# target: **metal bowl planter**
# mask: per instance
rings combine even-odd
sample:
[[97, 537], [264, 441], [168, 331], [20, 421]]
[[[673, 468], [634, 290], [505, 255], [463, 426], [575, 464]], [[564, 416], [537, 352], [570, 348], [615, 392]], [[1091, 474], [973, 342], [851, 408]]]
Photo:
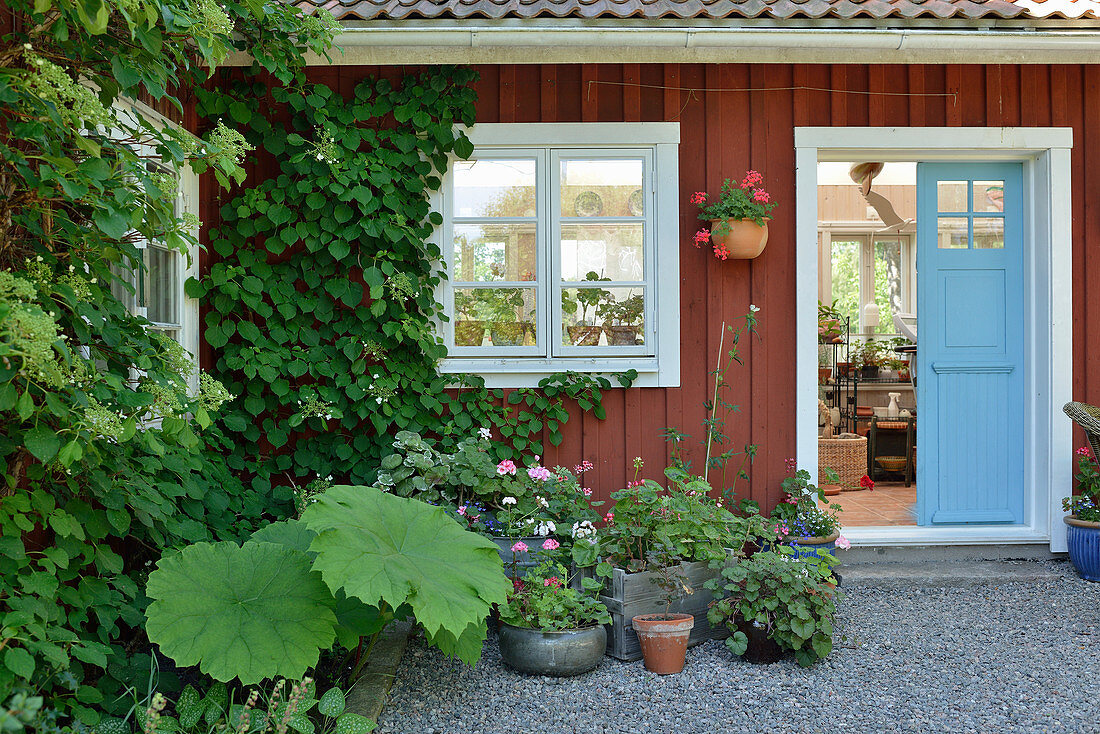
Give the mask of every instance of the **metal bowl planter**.
[[752, 259], [760, 255], [764, 250], [768, 240], [768, 226], [766, 222], [761, 226], [750, 219], [734, 220], [711, 220], [711, 239], [714, 244], [723, 246], [728, 253], [728, 257], [735, 259]]
[[1074, 567], [1082, 578], [1091, 581], [1100, 581], [1100, 523], [1080, 520], [1075, 516], [1071, 515], [1064, 517], [1064, 521], [1067, 526], [1067, 540], [1069, 556]]
[[579, 675], [590, 671], [596, 667], [604, 657], [607, 641], [605, 628], [601, 625], [563, 631], [548, 631], [515, 627], [502, 622], [499, 629], [499, 647], [503, 661], [510, 667], [520, 672], [531, 674], [563, 677]]
[[737, 622], [737, 629], [745, 634], [747, 639], [747, 647], [741, 658], [747, 662], [755, 664], [769, 664], [779, 661], [784, 655], [784, 651], [780, 645], [769, 637], [766, 630], [762, 627], [757, 627], [743, 619], [739, 618]]

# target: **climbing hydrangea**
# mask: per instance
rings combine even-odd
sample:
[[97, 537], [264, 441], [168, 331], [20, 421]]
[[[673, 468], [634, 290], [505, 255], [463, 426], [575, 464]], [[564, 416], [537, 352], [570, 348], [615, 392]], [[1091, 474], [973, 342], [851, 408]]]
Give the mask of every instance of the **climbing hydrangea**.
[[75, 129], [98, 126], [109, 127], [114, 123], [114, 119], [95, 94], [94, 90], [73, 80], [61, 67], [39, 56], [31, 50], [27, 49], [24, 54], [30, 67], [26, 79], [28, 87], [42, 101], [54, 107], [67, 125]]

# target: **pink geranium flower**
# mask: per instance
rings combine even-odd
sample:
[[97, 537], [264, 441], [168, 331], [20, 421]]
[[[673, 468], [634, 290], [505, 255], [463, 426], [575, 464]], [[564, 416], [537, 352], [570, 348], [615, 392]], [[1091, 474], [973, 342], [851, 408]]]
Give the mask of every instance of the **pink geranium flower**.
[[614, 513], [610, 511], [605, 514], [604, 519], [608, 524], [612, 524], [614, 520]]
[[497, 471], [498, 475], [515, 475], [517, 472], [517, 468], [514, 462], [506, 459], [500, 462], [497, 466]]
[[1076, 454], [1081, 457], [1086, 457], [1090, 456], [1091, 452], [1089, 447], [1083, 446], [1076, 450]]
[[459, 507], [457, 511], [459, 515], [465, 516], [467, 507], [464, 505]]
[[583, 494], [586, 498], [592, 495], [592, 489], [587, 487], [582, 489]]
[[528, 546], [520, 540], [511, 546], [511, 551], [514, 553], [522, 553], [528, 551]]
[[546, 481], [552, 476], [550, 471], [544, 467], [536, 466], [537, 467], [532, 467], [527, 470], [528, 475], [531, 479], [539, 481]]
[[690, 198], [690, 203], [695, 204], [702, 204], [706, 202], [707, 196], [706, 192], [699, 191], [693, 193]]
[[560, 545], [559, 542], [552, 538], [548, 538], [542, 545], [543, 550], [554, 550], [558, 549]]
[[770, 199], [770, 195], [764, 190], [758, 188], [753, 191], [752, 199], [757, 202], [762, 203], [768, 203]]
[[696, 232], [693, 238], [694, 246], [698, 248], [709, 240], [711, 233], [709, 229], [703, 228]]
[[836, 547], [845, 550], [850, 549], [851, 545], [850, 541], [843, 536], [839, 536], [835, 542]]

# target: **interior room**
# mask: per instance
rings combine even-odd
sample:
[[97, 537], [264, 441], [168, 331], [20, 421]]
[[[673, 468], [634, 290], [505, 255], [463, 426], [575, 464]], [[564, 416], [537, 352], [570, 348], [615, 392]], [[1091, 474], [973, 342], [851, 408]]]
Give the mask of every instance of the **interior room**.
[[844, 526], [895, 526], [916, 524], [916, 356], [916, 162], [819, 162], [818, 166], [819, 294], [819, 480], [830, 500], [841, 507]]

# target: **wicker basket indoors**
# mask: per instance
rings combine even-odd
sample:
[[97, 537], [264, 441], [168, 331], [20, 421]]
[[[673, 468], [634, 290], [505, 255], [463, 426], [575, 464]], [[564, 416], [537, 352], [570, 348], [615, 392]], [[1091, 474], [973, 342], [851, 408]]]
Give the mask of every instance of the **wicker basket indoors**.
[[819, 478], [823, 475], [824, 469], [828, 468], [837, 473], [840, 485], [845, 489], [860, 489], [860, 481], [867, 473], [867, 459], [868, 441], [865, 436], [857, 439], [819, 438]]

